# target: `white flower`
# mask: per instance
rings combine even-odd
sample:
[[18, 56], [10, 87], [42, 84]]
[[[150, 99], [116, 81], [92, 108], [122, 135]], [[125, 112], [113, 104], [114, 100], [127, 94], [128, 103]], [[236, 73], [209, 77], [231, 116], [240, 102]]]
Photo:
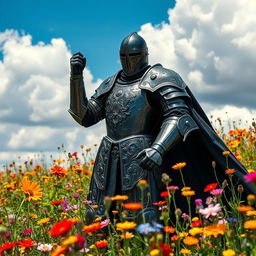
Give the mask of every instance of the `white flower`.
[[209, 205], [208, 206], [208, 207], [204, 209], [200, 209], [199, 212], [200, 213], [205, 216], [206, 220], [207, 219], [211, 216], [216, 216], [221, 210], [220, 204], [216, 204], [216, 205], [211, 204]]
[[50, 244], [40, 244], [37, 248], [37, 250], [44, 252], [47, 252], [52, 250], [53, 246]]

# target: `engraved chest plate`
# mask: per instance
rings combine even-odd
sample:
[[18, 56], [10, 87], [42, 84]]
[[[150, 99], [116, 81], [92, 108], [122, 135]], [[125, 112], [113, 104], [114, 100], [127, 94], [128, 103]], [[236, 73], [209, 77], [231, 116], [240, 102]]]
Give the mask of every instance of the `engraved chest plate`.
[[124, 85], [116, 82], [106, 101], [105, 109], [106, 119], [107, 133], [111, 138], [116, 139], [124, 138], [124, 137], [132, 135], [145, 133], [150, 135], [150, 130], [152, 127], [152, 123], [150, 123], [155, 117], [155, 110], [149, 105], [146, 94], [146, 91], [142, 90], [138, 87], [139, 82], [135, 82], [134, 84]]

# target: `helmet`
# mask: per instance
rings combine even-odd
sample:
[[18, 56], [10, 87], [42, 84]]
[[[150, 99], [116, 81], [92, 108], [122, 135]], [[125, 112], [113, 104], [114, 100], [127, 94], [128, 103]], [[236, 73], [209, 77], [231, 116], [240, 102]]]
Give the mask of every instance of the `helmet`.
[[127, 76], [131, 76], [135, 75], [141, 71], [147, 66], [148, 66], [148, 49], [145, 40], [135, 32], [131, 33], [131, 34], [124, 38], [121, 44], [120, 49], [120, 58], [123, 69], [124, 74]]

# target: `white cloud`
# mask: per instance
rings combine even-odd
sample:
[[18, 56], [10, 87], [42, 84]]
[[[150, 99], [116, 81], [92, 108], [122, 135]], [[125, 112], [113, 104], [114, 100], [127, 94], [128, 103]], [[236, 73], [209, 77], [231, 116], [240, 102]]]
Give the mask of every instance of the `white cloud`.
[[224, 107], [226, 104], [255, 109], [256, 79], [255, 65], [256, 61], [256, 18], [255, 14], [256, 10], [256, 1], [232, 0], [210, 0], [206, 1], [188, 0], [177, 0], [175, 8], [169, 10], [169, 24], [165, 24], [154, 26], [150, 24], [142, 25], [140, 34], [145, 38], [149, 45], [151, 63], [161, 62], [165, 66], [178, 72], [190, 87], [202, 104], [212, 105], [214, 109], [216, 105]]

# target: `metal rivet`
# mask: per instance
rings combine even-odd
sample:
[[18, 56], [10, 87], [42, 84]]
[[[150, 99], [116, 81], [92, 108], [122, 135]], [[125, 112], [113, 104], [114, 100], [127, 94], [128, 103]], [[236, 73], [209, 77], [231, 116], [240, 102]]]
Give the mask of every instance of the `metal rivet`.
[[189, 121], [186, 121], [185, 124], [187, 127], [189, 125]]
[[157, 75], [155, 74], [151, 74], [150, 79], [152, 80], [156, 79]]

